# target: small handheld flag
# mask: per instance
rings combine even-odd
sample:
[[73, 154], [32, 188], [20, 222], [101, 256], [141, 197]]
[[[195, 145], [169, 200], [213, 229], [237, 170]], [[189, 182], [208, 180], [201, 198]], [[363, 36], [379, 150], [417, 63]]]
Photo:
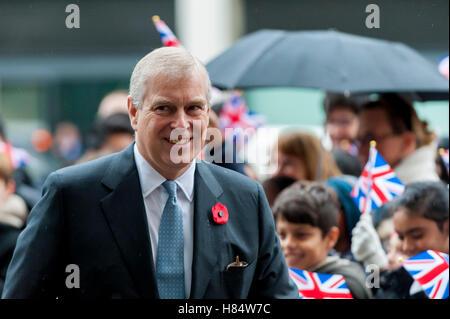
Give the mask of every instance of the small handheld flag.
[[446, 299], [449, 295], [449, 256], [446, 254], [432, 250], [428, 250], [408, 259], [403, 262], [403, 266], [410, 274], [421, 286], [430, 299]]
[[219, 115], [220, 125], [222, 129], [227, 128], [244, 128], [242, 129], [251, 128], [257, 128], [263, 124], [265, 119], [264, 117], [254, 114], [250, 113], [242, 95], [239, 91], [233, 91], [230, 98], [224, 103], [222, 110]]
[[[236, 140], [238, 149], [240, 149], [246, 141], [239, 137], [247, 137], [246, 133], [251, 135], [261, 126], [265, 123], [265, 117], [261, 115], [255, 114], [250, 112], [240, 91], [235, 90], [231, 94], [230, 98], [225, 102], [219, 116], [219, 122], [221, 130], [225, 132], [225, 138], [232, 138]], [[234, 130], [225, 130], [228, 128], [232, 128]]]
[[303, 270], [292, 268], [289, 269], [289, 274], [297, 286], [299, 291], [299, 298], [302, 299], [354, 299], [353, 298], [343, 276], [338, 274], [326, 274], [310, 272]]
[[155, 15], [152, 18], [154, 24], [157, 30], [161, 37], [162, 43], [163, 41], [164, 46], [169, 47], [173, 46], [177, 47], [181, 46], [178, 40], [171, 30], [166, 24], [163, 20], [161, 20], [159, 16]]
[[369, 213], [403, 193], [405, 187], [398, 177], [395, 174], [389, 165], [385, 161], [376, 149], [376, 142], [371, 140], [369, 159], [365, 166], [363, 171], [351, 193], [351, 196], [359, 208], [362, 214]]
[[5, 153], [14, 170], [15, 169], [16, 169], [26, 165], [30, 162], [31, 158], [30, 154], [24, 149], [14, 147], [7, 143], [0, 141], [0, 153]]

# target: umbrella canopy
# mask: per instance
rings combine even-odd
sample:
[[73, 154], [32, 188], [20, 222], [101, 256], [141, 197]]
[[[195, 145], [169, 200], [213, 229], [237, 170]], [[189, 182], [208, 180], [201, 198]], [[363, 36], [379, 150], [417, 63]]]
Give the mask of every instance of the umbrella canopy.
[[223, 89], [266, 87], [291, 87], [314, 88], [335, 92], [355, 94], [393, 92], [410, 94], [415, 100], [447, 100], [449, 95], [449, 84], [447, 79], [440, 74], [434, 66], [418, 53], [404, 44], [348, 34], [336, 31], [300, 31], [262, 30], [250, 34], [237, 41], [233, 46], [207, 64], [208, 69], [213, 85]]

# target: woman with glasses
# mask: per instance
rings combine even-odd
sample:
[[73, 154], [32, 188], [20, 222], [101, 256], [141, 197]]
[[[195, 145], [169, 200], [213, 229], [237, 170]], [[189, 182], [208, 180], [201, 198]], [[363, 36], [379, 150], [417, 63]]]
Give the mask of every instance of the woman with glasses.
[[427, 122], [420, 120], [412, 104], [395, 94], [386, 94], [381, 96], [378, 100], [367, 103], [363, 105], [359, 115], [360, 125], [358, 133], [359, 149], [359, 156], [363, 166], [367, 162], [369, 154], [369, 145], [371, 140], [377, 141], [377, 149], [380, 154], [393, 169], [396, 174], [404, 184], [419, 181], [438, 181], [439, 179], [435, 170], [436, 144], [435, 146], [436, 135], [429, 130]]

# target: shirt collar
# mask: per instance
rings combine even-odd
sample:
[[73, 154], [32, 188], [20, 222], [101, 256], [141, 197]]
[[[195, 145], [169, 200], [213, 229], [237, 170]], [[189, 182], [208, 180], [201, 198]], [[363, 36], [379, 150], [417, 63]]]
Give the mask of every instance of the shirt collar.
[[[134, 155], [139, 177], [142, 190], [143, 197], [146, 198], [150, 194], [166, 180], [163, 176], [156, 171], [146, 160], [141, 154], [138, 149], [136, 143], [134, 145]], [[186, 171], [182, 175], [178, 177], [175, 181], [186, 197], [190, 201], [194, 200], [193, 199], [195, 170], [196, 166], [196, 161], [194, 160]]]

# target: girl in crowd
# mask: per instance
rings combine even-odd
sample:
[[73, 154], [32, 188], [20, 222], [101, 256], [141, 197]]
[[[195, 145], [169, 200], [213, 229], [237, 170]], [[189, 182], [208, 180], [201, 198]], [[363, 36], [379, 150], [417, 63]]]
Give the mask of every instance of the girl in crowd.
[[[388, 256], [391, 268], [402, 265], [400, 260], [411, 257], [428, 250], [433, 250], [449, 254], [449, 196], [448, 189], [440, 182], [418, 182], [409, 184], [402, 195], [395, 199], [389, 206], [389, 210], [393, 210], [393, 217], [395, 232], [392, 242], [396, 242], [395, 247], [390, 247], [391, 252]], [[381, 273], [380, 286], [375, 295], [378, 298], [427, 298], [418, 284], [414, 282], [412, 278], [403, 267], [392, 270], [387, 270]]]

